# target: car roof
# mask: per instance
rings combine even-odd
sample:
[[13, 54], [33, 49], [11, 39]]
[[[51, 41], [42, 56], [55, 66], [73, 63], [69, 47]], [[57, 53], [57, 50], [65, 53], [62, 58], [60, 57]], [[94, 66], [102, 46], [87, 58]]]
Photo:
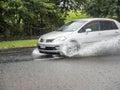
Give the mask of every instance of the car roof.
[[101, 20], [109, 20], [114, 21], [114, 19], [104, 18], [86, 18], [82, 19], [77, 19], [73, 21], [88, 21]]

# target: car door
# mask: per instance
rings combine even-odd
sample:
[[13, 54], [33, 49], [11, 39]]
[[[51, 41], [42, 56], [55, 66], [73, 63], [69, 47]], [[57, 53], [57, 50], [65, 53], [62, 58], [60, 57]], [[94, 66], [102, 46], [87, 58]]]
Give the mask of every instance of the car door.
[[117, 36], [120, 35], [120, 31], [114, 21], [106, 20], [102, 21], [100, 21], [100, 30], [99, 34], [101, 34], [102, 38], [101, 36], [101, 40], [107, 40]]
[[[99, 33], [100, 33], [100, 22], [98, 21], [93, 21], [88, 23], [80, 29], [78, 33], [82, 33], [82, 37], [81, 37], [83, 42], [81, 43], [85, 45], [86, 45], [97, 42], [101, 40], [100, 37], [101, 37]], [[90, 31], [85, 31], [88, 29], [92, 30]]]

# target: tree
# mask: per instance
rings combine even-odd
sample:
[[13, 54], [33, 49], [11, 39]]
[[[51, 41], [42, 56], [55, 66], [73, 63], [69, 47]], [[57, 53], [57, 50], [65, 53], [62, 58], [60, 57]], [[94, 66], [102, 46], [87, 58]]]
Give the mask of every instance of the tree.
[[68, 14], [67, 15], [68, 11], [72, 10], [76, 12], [77, 10], [81, 9], [83, 5], [86, 1], [87, 0], [52, 0], [50, 1], [56, 4], [56, 5], [64, 15], [65, 16], [69, 15]]
[[32, 28], [38, 26], [43, 28], [42, 24], [44, 24], [44, 28], [45, 28], [49, 27], [50, 29], [53, 25], [55, 26], [59, 26], [62, 22], [63, 24], [64, 19], [63, 14], [58, 9], [55, 4], [51, 2], [48, 0], [1, 0], [0, 3], [0, 29], [3, 34], [4, 31], [4, 35], [7, 39], [9, 35], [14, 36], [20, 35], [20, 36], [24, 34], [24, 35], [28, 35], [31, 36], [32, 34]]
[[119, 18], [120, 20], [120, 0], [89, 0], [85, 3], [87, 4], [84, 4], [84, 10], [90, 15], [94, 17], [104, 17]]
[[108, 12], [110, 13], [108, 13], [111, 17], [116, 18], [120, 20], [120, 0], [110, 0], [109, 3], [109, 7], [110, 7]]
[[9, 30], [10, 26], [4, 18], [5, 18], [5, 15], [7, 11], [6, 10], [4, 7], [4, 3], [8, 1], [6, 0], [1, 0], [0, 3], [0, 32], [3, 33], [4, 39], [5, 40], [7, 40], [9, 36]]
[[47, 0], [34, 0], [28, 1], [30, 0], [25, 0], [25, 4], [26, 2], [25, 7], [31, 12], [30, 16], [29, 14], [25, 15], [26, 17], [25, 16], [23, 20], [25, 28], [27, 28], [27, 30], [31, 31], [32, 26], [33, 27], [44, 28], [50, 28], [50, 31], [53, 25], [57, 27], [58, 26], [63, 22], [64, 18], [62, 16], [62, 12], [61, 14], [57, 8], [56, 8], [55, 4], [50, 2]]

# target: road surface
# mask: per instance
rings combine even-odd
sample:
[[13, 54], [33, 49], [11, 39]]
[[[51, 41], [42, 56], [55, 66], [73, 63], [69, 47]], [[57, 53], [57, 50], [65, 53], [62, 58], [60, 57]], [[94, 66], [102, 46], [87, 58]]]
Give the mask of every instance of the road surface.
[[[18, 52], [14, 55], [7, 53], [3, 52], [6, 54], [0, 54], [2, 58], [0, 58], [0, 59], [4, 59], [2, 63], [1, 61], [0, 68], [0, 90], [120, 90], [120, 55], [114, 55], [110, 56], [108, 55], [104, 56], [84, 57], [63, 58], [50, 58], [52, 59], [46, 58], [32, 60], [29, 54], [31, 54], [30, 52], [25, 54]], [[7, 59], [9, 58], [10, 60], [13, 59], [18, 60], [20, 56], [22, 60], [23, 59], [31, 59], [29, 62], [29, 60], [20, 62], [11, 62]], [[4, 60], [7, 60], [9, 62], [4, 62]], [[30, 51], [32, 50], [31, 48]]]

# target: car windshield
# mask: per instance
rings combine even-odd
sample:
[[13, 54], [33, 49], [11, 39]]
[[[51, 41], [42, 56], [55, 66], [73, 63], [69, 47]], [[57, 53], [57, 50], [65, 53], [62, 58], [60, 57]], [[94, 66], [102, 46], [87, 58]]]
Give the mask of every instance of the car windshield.
[[82, 26], [86, 21], [81, 21], [83, 20], [79, 21], [72, 21], [65, 24], [58, 29], [58, 31], [69, 32], [75, 31], [76, 30]]

